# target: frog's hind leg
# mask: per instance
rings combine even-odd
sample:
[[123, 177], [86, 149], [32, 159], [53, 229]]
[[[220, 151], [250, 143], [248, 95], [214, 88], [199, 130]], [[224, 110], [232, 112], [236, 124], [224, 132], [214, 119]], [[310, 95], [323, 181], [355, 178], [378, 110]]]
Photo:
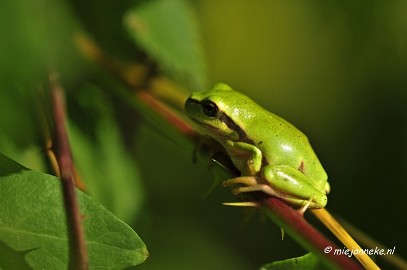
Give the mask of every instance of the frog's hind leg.
[[262, 178], [254, 176], [243, 176], [239, 177], [233, 178], [223, 182], [223, 186], [230, 186], [240, 184], [244, 186], [239, 186], [232, 189], [233, 194], [236, 195], [244, 193], [257, 192], [261, 192], [267, 195], [279, 198], [292, 205], [298, 207], [297, 211], [303, 215], [305, 211], [309, 208], [315, 208], [315, 196], [311, 196], [307, 199], [299, 198], [288, 195], [275, 190], [271, 185]]

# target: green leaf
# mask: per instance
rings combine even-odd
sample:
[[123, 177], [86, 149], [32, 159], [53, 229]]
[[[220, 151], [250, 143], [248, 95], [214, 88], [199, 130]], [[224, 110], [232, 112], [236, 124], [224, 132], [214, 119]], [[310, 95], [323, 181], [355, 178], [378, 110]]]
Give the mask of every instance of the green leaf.
[[163, 69], [178, 79], [180, 77], [192, 87], [197, 88], [201, 88], [205, 86], [206, 74], [206, 67], [204, 57], [203, 49], [201, 45], [199, 32], [195, 15], [191, 7], [187, 1], [183, 0], [156, 0], [152, 1], [146, 1], [128, 12], [124, 18], [125, 25], [137, 44], [146, 51], [148, 55], [160, 64]]
[[[27, 264], [33, 269], [67, 269], [68, 258], [67, 229], [60, 182], [56, 177], [30, 170], [0, 154], [0, 250], [5, 252], [0, 252], [0, 268], [8, 267], [12, 264], [17, 267], [25, 264], [20, 261], [23, 256]], [[77, 197], [79, 201], [85, 230], [86, 241], [90, 263], [90, 269], [102, 268], [107, 269], [121, 269], [142, 263], [147, 257], [148, 253], [144, 244], [137, 234], [126, 224], [85, 194], [77, 190]]]
[[317, 257], [312, 253], [308, 253], [300, 257], [288, 259], [286, 260], [273, 262], [262, 266], [261, 270], [283, 270], [287, 269], [288, 270], [295, 269], [299, 270], [304, 269], [304, 270], [317, 269], [326, 269], [326, 267], [322, 264], [320, 262]]

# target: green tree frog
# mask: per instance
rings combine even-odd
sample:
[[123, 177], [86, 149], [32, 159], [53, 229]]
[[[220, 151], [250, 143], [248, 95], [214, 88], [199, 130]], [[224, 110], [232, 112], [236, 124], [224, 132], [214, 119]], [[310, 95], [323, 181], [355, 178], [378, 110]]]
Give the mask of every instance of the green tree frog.
[[246, 96], [223, 83], [218, 83], [210, 90], [199, 92], [193, 92], [186, 101], [185, 108], [187, 115], [208, 135], [222, 144], [234, 165], [240, 171], [241, 176], [225, 181], [226, 186], [239, 184], [234, 190], [235, 194], [258, 191], [277, 197], [296, 207], [323, 208], [327, 203], [327, 194], [330, 189], [326, 173], [311, 146], [306, 136], [289, 122], [263, 108]]

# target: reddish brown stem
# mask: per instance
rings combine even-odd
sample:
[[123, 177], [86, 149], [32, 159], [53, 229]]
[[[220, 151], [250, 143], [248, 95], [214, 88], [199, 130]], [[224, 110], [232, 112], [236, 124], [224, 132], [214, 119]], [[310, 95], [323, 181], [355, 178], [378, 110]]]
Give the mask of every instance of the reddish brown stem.
[[69, 269], [76, 269], [83, 270], [88, 269], [88, 258], [86, 248], [85, 240], [78, 203], [75, 193], [73, 171], [73, 165], [71, 152], [65, 126], [65, 107], [63, 94], [63, 90], [58, 81], [56, 74], [51, 74], [49, 79], [52, 101], [53, 116], [55, 131], [55, 138], [53, 147], [55, 151], [60, 171], [65, 209], [68, 228], [69, 241]]
[[196, 134], [195, 130], [176, 113], [171, 108], [167, 106], [163, 103], [156, 99], [156, 98], [146, 91], [137, 91], [137, 96], [154, 111], [158, 114], [169, 123], [178, 131], [183, 134], [189, 137]]
[[344, 255], [335, 255], [334, 251], [340, 248], [328, 240], [310, 224], [305, 220], [303, 216], [278, 198], [270, 197], [265, 199], [264, 198], [262, 205], [265, 212], [274, 222], [286, 230], [290, 235], [292, 237], [306, 249], [315, 253], [327, 263], [332, 266], [333, 265], [340, 269], [363, 269], [358, 263]]

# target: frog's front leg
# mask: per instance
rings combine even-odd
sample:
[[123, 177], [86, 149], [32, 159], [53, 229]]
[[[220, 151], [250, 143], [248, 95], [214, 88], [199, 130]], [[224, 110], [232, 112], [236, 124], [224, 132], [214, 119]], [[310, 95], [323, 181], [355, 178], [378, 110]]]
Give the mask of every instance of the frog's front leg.
[[240, 171], [242, 176], [253, 176], [259, 173], [262, 165], [262, 160], [263, 156], [261, 150], [255, 146], [251, 144], [243, 142], [239, 142], [228, 140], [224, 144], [224, 146], [236, 168]]

